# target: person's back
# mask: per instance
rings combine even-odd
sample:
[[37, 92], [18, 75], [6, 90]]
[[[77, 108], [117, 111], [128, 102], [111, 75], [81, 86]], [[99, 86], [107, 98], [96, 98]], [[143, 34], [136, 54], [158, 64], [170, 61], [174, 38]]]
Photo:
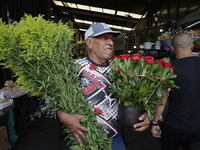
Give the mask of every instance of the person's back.
[[185, 146], [189, 150], [200, 150], [200, 116], [199, 118], [200, 110], [200, 97], [198, 93], [200, 92], [200, 59], [192, 54], [193, 46], [194, 46], [192, 37], [188, 34], [184, 33], [180, 33], [174, 38], [174, 42], [171, 48], [175, 52], [177, 59], [172, 62], [172, 66], [175, 68], [174, 72], [177, 76], [177, 78], [173, 79], [176, 85], [180, 87], [180, 89], [174, 89], [169, 93], [169, 97], [166, 96], [162, 101], [164, 105], [169, 98], [169, 106], [168, 111], [164, 119], [164, 122], [162, 123], [161, 132], [156, 132], [160, 129], [157, 123], [159, 117], [162, 113], [165, 105], [161, 106], [156, 106], [156, 110], [155, 117], [152, 122], [153, 122], [151, 131], [153, 136], [160, 138], [161, 146], [161, 150], [178, 150], [181, 146]]
[[175, 68], [174, 72], [177, 76], [178, 77], [174, 79], [175, 84], [181, 88], [179, 89], [175, 89], [170, 92], [169, 97], [169, 107], [168, 112], [165, 118], [165, 124], [166, 124], [171, 127], [188, 131], [199, 131], [200, 129], [199, 124], [200, 126], [200, 120], [199, 116], [200, 112], [200, 94], [199, 96], [200, 90], [200, 57], [192, 56], [190, 57], [186, 57], [174, 60], [171, 65]]

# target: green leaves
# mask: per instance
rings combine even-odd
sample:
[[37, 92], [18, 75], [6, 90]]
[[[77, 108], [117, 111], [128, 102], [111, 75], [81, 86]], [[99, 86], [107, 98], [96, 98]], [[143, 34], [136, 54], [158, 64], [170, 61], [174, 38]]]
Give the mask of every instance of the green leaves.
[[161, 105], [163, 104], [159, 101], [163, 98], [163, 94], [168, 96], [168, 92], [167, 88], [178, 88], [173, 82], [173, 80], [169, 80], [169, 78], [174, 78], [177, 76], [172, 73], [172, 68], [168, 67], [165, 66], [163, 61], [162, 62], [154, 61], [151, 63], [146, 63], [144, 59], [137, 60], [131, 61], [130, 58], [123, 61], [119, 59], [115, 58], [114, 60], [114, 64], [112, 66], [112, 70], [109, 74], [110, 78], [113, 82], [110, 87], [110, 92], [118, 99], [119, 105], [124, 106], [136, 107], [140, 108], [148, 113], [151, 120], [154, 116], [155, 108], [154, 109], [153, 105]]
[[[85, 132], [88, 142], [87, 144], [83, 139], [84, 144], [81, 148], [68, 129], [64, 130], [69, 133], [69, 137], [75, 141], [71, 149], [92, 150], [111, 150], [111, 141], [107, 136], [102, 127], [98, 125], [95, 114], [92, 109], [85, 101], [79, 84], [80, 84], [77, 74], [79, 70], [79, 65], [74, 63], [72, 56], [75, 52], [74, 48], [76, 44], [73, 38], [74, 34], [74, 30], [70, 29], [68, 25], [61, 22], [57, 23], [57, 24], [43, 19], [42, 16], [34, 17], [29, 15], [25, 15], [20, 22], [16, 22], [12, 25], [7, 25], [0, 20], [0, 60], [2, 60], [4, 66], [12, 70], [17, 78], [17, 84], [22, 86], [22, 88], [27, 89], [30, 96], [39, 96], [42, 100], [47, 97], [51, 100], [46, 107], [52, 107], [56, 110], [61, 109], [66, 112], [71, 113], [75, 113], [84, 115], [88, 121], [84, 123], [82, 119], [80, 123], [90, 129], [90, 132]], [[116, 76], [115, 72], [113, 75]]]

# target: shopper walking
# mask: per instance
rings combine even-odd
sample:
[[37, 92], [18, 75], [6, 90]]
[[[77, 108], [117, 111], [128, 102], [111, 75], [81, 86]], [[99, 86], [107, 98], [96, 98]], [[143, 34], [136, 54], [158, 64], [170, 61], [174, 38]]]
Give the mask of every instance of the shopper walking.
[[[91, 25], [88, 29], [85, 34], [85, 41], [88, 48], [89, 52], [88, 56], [81, 59], [76, 60], [76, 63], [79, 63], [81, 66], [80, 71], [78, 74], [80, 78], [81, 87], [83, 90], [83, 94], [85, 99], [89, 100], [89, 103], [94, 110], [102, 110], [97, 117], [97, 121], [103, 125], [104, 125], [105, 130], [108, 134], [108, 137], [112, 139], [112, 146], [113, 150], [126, 150], [122, 139], [117, 130], [117, 122], [118, 103], [116, 99], [109, 92], [109, 86], [111, 83], [109, 79], [108, 74], [111, 69], [110, 62], [111, 64], [111, 60], [108, 60], [112, 57], [113, 51], [113, 38], [119, 35], [121, 33], [118, 31], [113, 31], [104, 23], [98, 23]], [[81, 126], [79, 121], [82, 117], [85, 121], [87, 119], [83, 115], [75, 114], [71, 114], [65, 113], [61, 109], [56, 113], [60, 119], [62, 123], [64, 123], [67, 127], [72, 133], [81, 146], [82, 144], [80, 137], [86, 140], [86, 138], [83, 132], [87, 132], [89, 130], [85, 127]], [[149, 119], [147, 113], [145, 113], [138, 118], [143, 122], [134, 125], [134, 130], [139, 131], [143, 131], [149, 127]]]
[[174, 79], [175, 84], [181, 88], [179, 89], [174, 89], [169, 93], [169, 97], [165, 97], [163, 100], [164, 105], [168, 98], [169, 101], [169, 107], [166, 115], [162, 124], [161, 130], [160, 134], [159, 131], [160, 127], [157, 125], [159, 116], [163, 113], [164, 106], [156, 106], [156, 117], [152, 122], [152, 129], [151, 131], [154, 137], [160, 138], [161, 146], [161, 150], [178, 150], [183, 144], [187, 150], [200, 150], [200, 116], [199, 118], [200, 110], [200, 98], [199, 94], [200, 90], [200, 58], [193, 55], [192, 52], [194, 46], [192, 37], [188, 34], [184, 33], [179, 33], [181, 34], [176, 35], [173, 42], [172, 49], [175, 53], [177, 59], [172, 62], [172, 66], [175, 67], [174, 74], [177, 74], [177, 78]]

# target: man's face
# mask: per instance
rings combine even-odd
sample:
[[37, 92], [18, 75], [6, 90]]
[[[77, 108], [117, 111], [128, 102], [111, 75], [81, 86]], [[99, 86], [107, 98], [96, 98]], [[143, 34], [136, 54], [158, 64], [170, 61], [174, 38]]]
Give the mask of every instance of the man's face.
[[107, 33], [105, 34], [103, 34], [99, 36], [93, 38], [93, 40], [90, 40], [89, 45], [86, 40], [86, 42], [90, 50], [89, 56], [91, 60], [92, 60], [98, 64], [102, 64], [112, 57], [113, 47], [113, 34]]

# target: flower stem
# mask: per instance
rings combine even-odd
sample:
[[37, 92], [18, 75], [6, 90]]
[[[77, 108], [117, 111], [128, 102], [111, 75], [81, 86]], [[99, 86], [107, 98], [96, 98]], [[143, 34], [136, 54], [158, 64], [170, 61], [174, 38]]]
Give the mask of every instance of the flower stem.
[[143, 78], [143, 76], [142, 76], [136, 87], [136, 92], [137, 90], [137, 89]]
[[[151, 97], [155, 91], [157, 87], [155, 88], [154, 88], [152, 92], [151, 93], [151, 94], [147, 100], [146, 100], [145, 104], [147, 104]], [[157, 83], [160, 84], [161, 80]]]

